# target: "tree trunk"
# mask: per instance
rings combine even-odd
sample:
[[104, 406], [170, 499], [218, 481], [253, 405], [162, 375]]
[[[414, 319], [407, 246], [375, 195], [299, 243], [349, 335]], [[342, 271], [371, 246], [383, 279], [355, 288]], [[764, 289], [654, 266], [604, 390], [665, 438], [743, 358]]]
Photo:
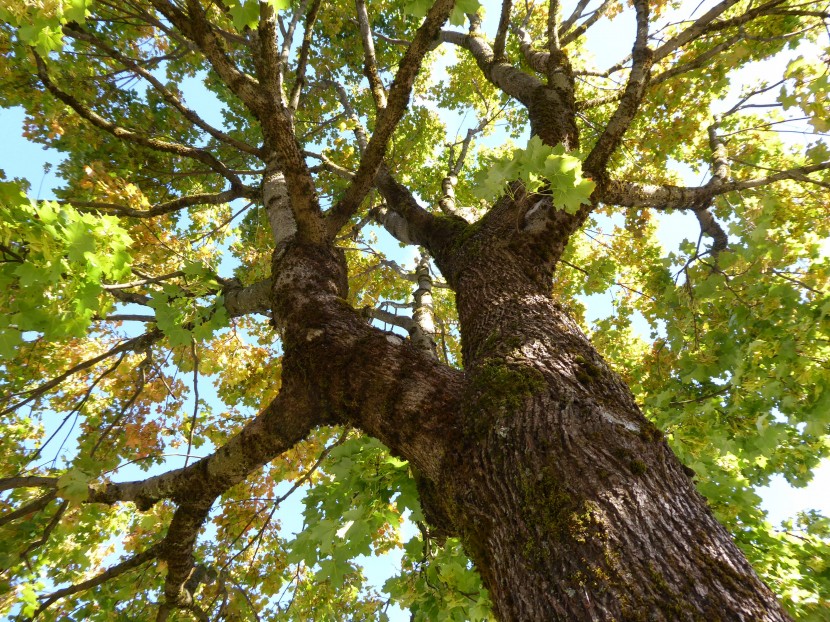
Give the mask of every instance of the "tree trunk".
[[600, 357], [562, 306], [551, 299], [550, 271], [526, 260], [503, 229], [472, 226], [462, 235], [444, 236], [433, 250], [437, 263], [456, 291], [463, 346], [465, 374], [443, 367], [415, 347], [389, 343], [341, 301], [345, 291], [343, 261], [333, 251], [291, 245], [274, 272], [278, 315], [286, 320], [284, 374], [301, 373], [319, 399], [324, 419], [353, 424], [381, 440], [416, 468], [426, 517], [439, 533], [458, 535], [479, 570], [501, 620], [787, 620], [787, 616], [711, 512], [661, 434], [639, 411], [628, 388]]

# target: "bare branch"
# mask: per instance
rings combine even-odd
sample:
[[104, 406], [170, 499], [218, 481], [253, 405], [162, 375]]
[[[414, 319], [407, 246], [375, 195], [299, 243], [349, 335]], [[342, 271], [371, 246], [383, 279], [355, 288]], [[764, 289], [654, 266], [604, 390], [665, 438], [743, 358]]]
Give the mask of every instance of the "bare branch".
[[552, 55], [560, 50], [559, 29], [559, 13], [561, 6], [559, 0], [549, 0], [548, 5], [547, 28], [547, 44], [548, 50]]
[[[307, 11], [309, 0], [301, 0], [299, 6], [293, 10], [291, 20], [287, 27], [283, 27], [282, 17], [272, 11], [261, 12], [261, 25], [263, 19], [267, 20], [276, 17], [275, 21], [279, 24], [283, 39], [278, 55], [277, 72], [275, 88], [275, 95], [282, 104], [287, 107], [290, 116], [295, 109], [290, 107], [285, 97], [284, 89], [285, 73], [288, 66], [289, 58], [294, 39], [294, 34], [301, 18], [304, 14], [308, 16]], [[272, 43], [276, 45], [276, 34], [274, 29]], [[298, 71], [305, 72], [305, 68], [298, 65]], [[310, 36], [310, 31], [307, 27], [304, 36]]]
[[513, 0], [503, 0], [499, 22], [493, 46], [493, 51], [494, 59], [498, 61], [503, 60], [505, 56], [505, 47], [508, 30], [510, 22], [510, 18], [513, 5]]

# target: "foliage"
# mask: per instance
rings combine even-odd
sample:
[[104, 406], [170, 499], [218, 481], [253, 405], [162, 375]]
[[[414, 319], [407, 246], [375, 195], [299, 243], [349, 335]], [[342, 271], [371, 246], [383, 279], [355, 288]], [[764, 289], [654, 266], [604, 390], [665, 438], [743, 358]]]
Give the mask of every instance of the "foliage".
[[[270, 277], [274, 237], [261, 193], [270, 123], [242, 100], [246, 78], [269, 74], [260, 52], [269, 12], [278, 11], [278, 91], [299, 104], [287, 115], [323, 208], [334, 213], [369, 159], [364, 132], [380, 133], [391, 113], [377, 111], [354, 3], [337, 1], [108, 2], [103, 0], [0, 0], [0, 105], [26, 111], [25, 137], [60, 154], [53, 198], [34, 201], [25, 180], [0, 181], [0, 510], [0, 614], [29, 619], [142, 620], [164, 606], [167, 558], [141, 554], [162, 543], [188, 492], [167, 493], [145, 508], [140, 499], [104, 499], [109, 485], [180, 469], [231, 444], [281, 390], [284, 348], [271, 308], [232, 302]], [[830, 612], [829, 520], [812, 511], [775, 526], [767, 521], [756, 491], [779, 475], [802, 487], [830, 452], [830, 224], [828, 216], [828, 14], [818, 3], [779, 2], [767, 13], [742, 0], [718, 16], [718, 27], [703, 30], [656, 60], [647, 92], [600, 178], [589, 172], [591, 149], [615, 121], [631, 64], [596, 61], [578, 24], [623, 28], [634, 9], [612, 0], [577, 14], [562, 40], [574, 73], [581, 149], [569, 151], [529, 135], [527, 106], [487, 79], [467, 50], [443, 45], [427, 53], [409, 104], [385, 145], [385, 166], [436, 214], [477, 220], [499, 197], [519, 187], [570, 216], [594, 210], [568, 245], [556, 272], [553, 293], [571, 312], [696, 477], [697, 485], [753, 564], [798, 620], [825, 620]], [[417, 496], [417, 472], [374, 438], [344, 426], [319, 428], [221, 491], [193, 545], [192, 593], [201, 608], [165, 611], [171, 620], [202, 614], [218, 619], [385, 619], [398, 604], [420, 620], [491, 620], [489, 597], [457, 540], [432, 533]], [[416, 284], [415, 251], [404, 235], [400, 249], [382, 228], [383, 199], [373, 191], [337, 235], [350, 271], [347, 303], [387, 331], [405, 335]], [[379, 79], [389, 87], [433, 2], [374, 0], [368, 3]], [[462, 367], [461, 336], [454, 297], [432, 264], [436, 356], [449, 367]], [[544, 40], [548, 4], [531, 1], [515, 9], [504, 55], [518, 70], [542, 75], [522, 39]], [[448, 15], [449, 24], [491, 44], [500, 18], [495, 6], [458, 0]], [[653, 49], [685, 32], [688, 4], [652, 2]], [[403, 560], [393, 576], [370, 582], [366, 559], [387, 554]], [[716, 167], [719, 140], [728, 154], [728, 174], [687, 189], [684, 180]], [[639, 183], [636, 200], [605, 201], [611, 178]], [[175, 19], [185, 4], [197, 6], [214, 39]], [[666, 247], [666, 227], [690, 229], [677, 244]], [[94, 585], [82, 585], [111, 567], [120, 569]], [[779, 64], [781, 77], [754, 79]], [[211, 45], [224, 49], [219, 59], [205, 56]]]

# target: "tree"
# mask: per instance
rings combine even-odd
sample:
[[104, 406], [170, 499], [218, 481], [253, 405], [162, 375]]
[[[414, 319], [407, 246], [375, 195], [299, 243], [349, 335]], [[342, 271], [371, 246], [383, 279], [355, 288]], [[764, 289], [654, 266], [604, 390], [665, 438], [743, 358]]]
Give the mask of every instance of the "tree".
[[[30, 200], [25, 180], [2, 181], [0, 371], [4, 461], [0, 551], [5, 610], [22, 619], [378, 619], [392, 600], [421, 620], [743, 620], [828, 619], [828, 520], [812, 512], [775, 530], [766, 520], [754, 490], [776, 473], [801, 486], [830, 448], [830, 256], [828, 245], [827, 57], [815, 53], [830, 16], [820, 2], [723, 0], [700, 8], [650, 0], [504, 3], [486, 12], [476, 1], [202, 0], [3, 0], [2, 105], [26, 108], [28, 138], [63, 152], [55, 201]], [[420, 531], [404, 544], [403, 569], [380, 592], [368, 587], [356, 556], [395, 549], [405, 513]], [[612, 67], [596, 66], [584, 44], [590, 30], [611, 20], [632, 51]], [[663, 213], [694, 215], [700, 229], [667, 255], [656, 234]], [[304, 490], [303, 530], [295, 537], [278, 528], [275, 511], [296, 490]], [[419, 255], [414, 270], [400, 266], [376, 240], [381, 227]], [[609, 315], [588, 326], [583, 296], [603, 293], [614, 300]], [[788, 53], [789, 62], [764, 65], [764, 78], [735, 91], [747, 68]], [[683, 186], [677, 171], [709, 172], [701, 185]]]

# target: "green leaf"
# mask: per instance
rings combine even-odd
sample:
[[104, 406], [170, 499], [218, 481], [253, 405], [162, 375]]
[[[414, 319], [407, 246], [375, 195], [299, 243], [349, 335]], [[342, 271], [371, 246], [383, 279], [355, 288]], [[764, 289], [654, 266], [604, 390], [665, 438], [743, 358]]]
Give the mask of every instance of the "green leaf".
[[234, 26], [239, 32], [247, 28], [254, 28], [258, 25], [260, 12], [259, 5], [259, 0], [237, 0], [228, 6], [228, 11], [232, 18], [232, 22]]
[[463, 26], [466, 19], [466, 14], [470, 13], [472, 14], [476, 13], [481, 6], [479, 0], [456, 0], [454, 7], [450, 15], [449, 22], [455, 26]]
[[68, 4], [64, 8], [64, 15], [67, 21], [74, 21], [83, 24], [86, 18], [89, 0], [68, 0]]
[[412, 0], [407, 4], [405, 5], [404, 10], [405, 14], [410, 15], [416, 18], [420, 19], [426, 16], [432, 5], [432, 0]]
[[80, 505], [88, 499], [89, 491], [89, 484], [91, 477], [87, 474], [77, 469], [73, 469], [66, 472], [59, 477], [57, 483], [57, 492], [58, 496], [68, 501], [73, 505]]

